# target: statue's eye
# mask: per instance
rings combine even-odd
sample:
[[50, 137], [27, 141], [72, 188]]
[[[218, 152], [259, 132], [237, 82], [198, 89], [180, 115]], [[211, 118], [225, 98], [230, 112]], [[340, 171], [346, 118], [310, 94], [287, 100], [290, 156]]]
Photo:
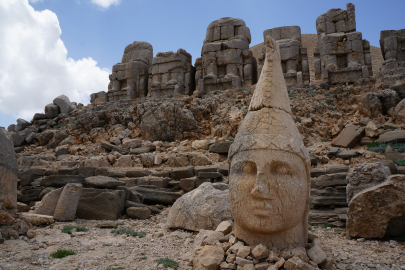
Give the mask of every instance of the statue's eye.
[[244, 165], [244, 170], [243, 170], [245, 174], [252, 174], [256, 175], [257, 173], [257, 167], [255, 163], [250, 161], [245, 164]]
[[289, 165], [283, 162], [273, 162], [273, 164], [271, 166], [271, 171], [273, 174], [284, 175], [291, 175], [291, 171]]

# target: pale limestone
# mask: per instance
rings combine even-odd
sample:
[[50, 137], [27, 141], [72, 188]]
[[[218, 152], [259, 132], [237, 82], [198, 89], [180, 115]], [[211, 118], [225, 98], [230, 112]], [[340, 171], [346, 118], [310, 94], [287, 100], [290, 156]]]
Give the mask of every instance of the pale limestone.
[[82, 188], [82, 184], [71, 183], [67, 183], [64, 187], [60, 196], [53, 215], [56, 221], [70, 221], [74, 220]]
[[249, 245], [263, 244], [270, 247], [285, 248], [289, 246], [298, 247], [305, 247], [307, 240], [307, 217], [309, 208], [310, 162], [309, 155], [303, 144], [301, 137], [292, 117], [286, 85], [281, 68], [278, 44], [273, 38], [267, 36], [266, 45], [266, 62], [252, 98], [248, 112], [238, 131], [234, 142], [231, 146], [228, 159], [230, 163], [230, 197], [232, 214], [235, 220], [234, 231], [235, 236], [244, 241]]

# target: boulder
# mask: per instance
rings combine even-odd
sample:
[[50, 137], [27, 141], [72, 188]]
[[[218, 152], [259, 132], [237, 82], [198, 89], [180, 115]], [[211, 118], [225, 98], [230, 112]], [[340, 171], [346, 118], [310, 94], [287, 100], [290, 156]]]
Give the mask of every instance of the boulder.
[[355, 166], [351, 169], [347, 175], [346, 179], [348, 184], [347, 187], [347, 202], [350, 202], [355, 195], [361, 191], [379, 184], [387, 180], [391, 174], [389, 169], [383, 164], [379, 162], [371, 163], [360, 164]]
[[127, 216], [128, 216], [135, 219], [148, 219], [151, 215], [151, 210], [147, 207], [128, 207], [126, 211]]
[[220, 265], [224, 259], [225, 254], [223, 249], [221, 247], [217, 246], [212, 246], [206, 245], [208, 246], [197, 247], [194, 251], [192, 256], [193, 260], [193, 270], [213, 270], [220, 269]]
[[[375, 238], [383, 238], [388, 230], [391, 236], [399, 236], [405, 233], [404, 219], [405, 213], [405, 175], [391, 175], [386, 181], [362, 191], [354, 196], [350, 202], [347, 218], [347, 224], [346, 231], [348, 236], [352, 237]], [[399, 220], [402, 220], [402, 226], [396, 226], [395, 221]]]
[[58, 106], [60, 110], [60, 113], [68, 113], [73, 110], [72, 109], [70, 101], [68, 97], [64, 95], [60, 95], [53, 100], [53, 104]]
[[114, 220], [118, 219], [121, 215], [124, 209], [125, 199], [125, 192], [121, 190], [97, 189], [89, 188], [83, 188], [80, 197], [76, 213], [77, 218], [83, 219], [106, 220]]
[[363, 127], [362, 127], [354, 125], [352, 126], [348, 126], [343, 129], [339, 134], [332, 142], [332, 146], [338, 147], [351, 148], [355, 146], [364, 135], [365, 132]]
[[20, 215], [21, 219], [25, 220], [27, 223], [31, 223], [33, 225], [37, 226], [41, 225], [54, 223], [54, 219], [53, 216], [43, 215], [31, 213], [21, 213]]
[[54, 118], [58, 116], [60, 112], [59, 107], [57, 105], [53, 104], [49, 104], [45, 106], [45, 114], [46, 118]]
[[196, 189], [184, 195], [174, 203], [169, 213], [167, 224], [171, 228], [180, 228], [188, 230], [197, 231], [201, 229], [212, 230], [216, 229], [219, 224], [223, 221], [232, 220], [232, 216], [229, 199], [229, 191], [226, 184], [218, 183], [204, 183]]
[[0, 191], [0, 202], [4, 203], [4, 207], [11, 209], [17, 209], [17, 186], [18, 164], [16, 158], [13, 144], [12, 139], [9, 133], [2, 127], [0, 127]]
[[230, 147], [233, 142], [219, 142], [212, 144], [209, 148], [209, 152], [221, 154], [228, 154], [229, 150]]
[[139, 187], [135, 186], [130, 188], [131, 192], [135, 191], [143, 196], [144, 201], [143, 202], [147, 204], [155, 204], [172, 205], [177, 199], [181, 197], [181, 194], [176, 192], [170, 192], [165, 189], [161, 189], [157, 187], [153, 186], [147, 187], [149, 188], [143, 187]]
[[115, 189], [119, 186], [124, 186], [126, 185], [125, 182], [120, 181], [110, 177], [104, 176], [91, 176], [93, 177], [89, 177], [85, 178], [85, 182], [87, 186], [97, 188], [103, 189], [104, 188], [111, 189]]
[[195, 119], [193, 113], [188, 109], [184, 108], [182, 104], [179, 103], [169, 102], [158, 105], [152, 102], [145, 102], [137, 106], [137, 115], [140, 120], [140, 132], [143, 138], [152, 141], [169, 141], [182, 140], [192, 138], [198, 138], [202, 130], [198, 123]]
[[364, 97], [362, 103], [361, 110], [360, 110], [363, 115], [367, 117], [376, 117], [381, 114], [382, 116], [383, 112], [383, 107], [378, 95], [374, 93], [367, 93]]
[[12, 140], [14, 147], [16, 147], [21, 146], [24, 141], [25, 140], [23, 136], [18, 133], [12, 132], [11, 135]]
[[85, 177], [81, 175], [52, 175], [44, 177], [40, 184], [41, 186], [50, 187], [60, 187], [64, 186], [69, 183], [78, 183], [84, 185], [85, 185]]
[[405, 143], [405, 130], [400, 130], [396, 131], [389, 131], [384, 133], [379, 136], [378, 142], [383, 143]]
[[365, 128], [365, 135], [372, 138], [374, 137], [378, 137], [380, 132], [379, 131], [377, 127], [373, 121], [370, 121]]
[[382, 109], [384, 114], [387, 114], [390, 108], [395, 108], [397, 105], [401, 100], [401, 99], [397, 93], [393, 90], [389, 89], [384, 89], [386, 90], [381, 90], [377, 92], [377, 94], [380, 100], [382, 105]]

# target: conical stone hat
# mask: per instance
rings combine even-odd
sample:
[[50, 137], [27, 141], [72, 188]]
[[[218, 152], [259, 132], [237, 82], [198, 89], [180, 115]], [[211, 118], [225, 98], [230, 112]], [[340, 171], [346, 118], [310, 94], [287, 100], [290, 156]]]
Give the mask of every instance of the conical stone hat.
[[310, 164], [310, 160], [309, 155], [303, 144], [301, 137], [291, 114], [290, 103], [284, 77], [282, 72], [279, 48], [278, 44], [270, 35], [266, 40], [266, 56], [265, 63], [250, 104], [248, 112], [239, 129], [234, 142], [231, 146], [229, 154], [228, 162], [231, 162], [232, 158], [237, 152], [241, 151], [261, 149], [272, 150], [279, 150], [293, 153], [301, 157], [306, 163]]

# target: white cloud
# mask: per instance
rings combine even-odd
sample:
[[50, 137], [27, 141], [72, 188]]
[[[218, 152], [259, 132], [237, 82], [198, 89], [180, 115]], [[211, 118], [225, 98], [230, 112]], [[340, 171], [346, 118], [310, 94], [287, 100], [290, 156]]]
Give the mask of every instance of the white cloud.
[[48, 10], [36, 11], [30, 6], [28, 0], [0, 0], [0, 113], [30, 120], [35, 112], [43, 112], [45, 104], [52, 103], [53, 99], [59, 95], [64, 94], [69, 97], [71, 101], [87, 104], [91, 93], [107, 90], [109, 70], [98, 67], [96, 61], [89, 57], [77, 61], [67, 57], [67, 50], [60, 38], [61, 30], [56, 14]]
[[33, 3], [42, 2], [44, 1], [42, 0], [29, 0], [29, 2]]
[[117, 5], [122, 1], [120, 0], [91, 0], [92, 3], [98, 6], [103, 9], [107, 9], [112, 5]]

